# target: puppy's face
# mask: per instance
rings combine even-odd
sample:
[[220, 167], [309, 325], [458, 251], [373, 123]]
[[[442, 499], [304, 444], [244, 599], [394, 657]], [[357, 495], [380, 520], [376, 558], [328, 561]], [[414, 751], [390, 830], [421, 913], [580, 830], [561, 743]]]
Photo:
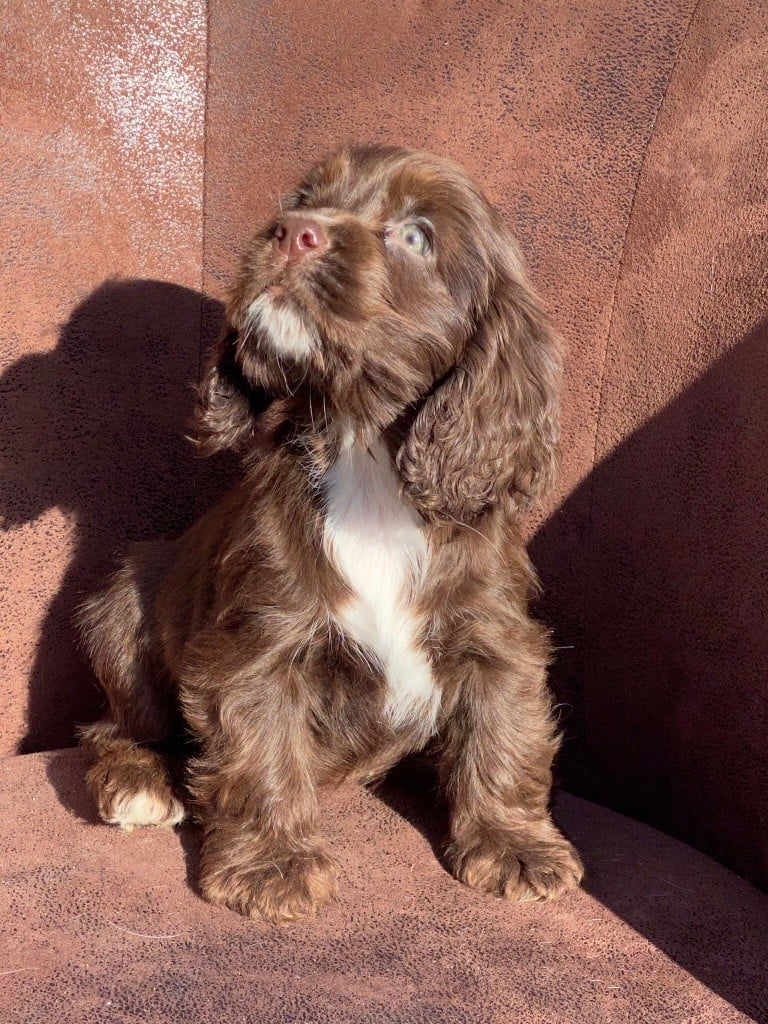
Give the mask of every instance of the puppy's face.
[[343, 150], [313, 169], [302, 183], [282, 201], [280, 213], [257, 234], [246, 255], [229, 306], [230, 319], [239, 335], [239, 356], [244, 372], [265, 376], [275, 392], [297, 389], [305, 380], [325, 395], [337, 410], [382, 428], [407, 404], [415, 401], [452, 367], [475, 329], [477, 318], [488, 300], [494, 260], [502, 242], [497, 214], [460, 169], [439, 158], [392, 148]]
[[512, 511], [540, 494], [552, 479], [557, 435], [558, 344], [524, 274], [516, 244], [494, 209], [462, 170], [441, 158], [392, 147], [364, 147], [341, 150], [311, 170], [306, 179], [281, 203], [279, 214], [258, 233], [246, 253], [227, 305], [228, 329], [201, 388], [200, 419], [208, 451], [232, 448], [247, 452], [255, 422], [271, 398], [293, 396], [290, 405], [299, 421], [326, 426], [332, 419], [353, 425], [358, 435], [371, 437], [398, 420], [405, 434], [395, 462], [405, 491], [426, 518], [470, 519], [500, 504]]

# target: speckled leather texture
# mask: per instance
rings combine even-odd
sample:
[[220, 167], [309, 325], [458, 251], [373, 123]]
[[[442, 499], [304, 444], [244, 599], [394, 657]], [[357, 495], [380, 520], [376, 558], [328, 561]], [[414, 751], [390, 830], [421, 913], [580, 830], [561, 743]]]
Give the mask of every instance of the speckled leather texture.
[[95, 823], [82, 786], [86, 760], [79, 751], [5, 759], [0, 804], [1, 913], [0, 1018], [9, 1024], [105, 1022], [183, 1024], [322, 1022], [326, 1024], [666, 1024], [737, 1024], [768, 1021], [768, 994], [763, 976], [768, 943], [764, 896], [714, 862], [656, 831], [574, 797], [561, 796], [556, 816], [586, 854], [587, 889], [551, 905], [513, 905], [473, 893], [450, 878], [434, 854], [443, 828], [428, 790], [391, 784], [378, 797], [360, 788], [342, 789], [323, 803], [324, 820], [341, 864], [341, 899], [316, 921], [284, 929], [254, 923], [203, 903], [190, 888], [198, 848], [194, 831], [143, 830], [129, 834]]
[[[605, 373], [597, 449], [600, 469], [592, 478], [594, 516], [603, 526], [592, 538], [592, 572], [605, 568], [598, 585], [592, 576], [589, 615], [591, 680], [587, 712], [592, 734], [608, 738], [605, 744], [589, 741], [593, 794], [722, 857], [742, 874], [768, 883], [768, 671], [768, 149], [768, 6], [757, 4], [734, 15], [724, 4], [703, 8], [691, 26], [684, 65], [662, 111], [641, 179], [622, 268]], [[637, 738], [618, 759], [617, 735]], [[612, 700], [618, 671], [629, 684]], [[626, 500], [632, 483], [643, 481], [634, 501]], [[598, 623], [604, 642], [595, 650]]]
[[[582, 793], [664, 829], [705, 850], [763, 886], [768, 885], [768, 675], [768, 173], [768, 6], [758, 3], [727, 5], [699, 3], [659, 107], [638, 178], [617, 275], [595, 429], [595, 463], [587, 480], [570, 494], [532, 546], [534, 560], [543, 566], [558, 645], [578, 644], [586, 742]], [[586, 519], [590, 525], [578, 561], [582, 603], [558, 587], [558, 565], [573, 561], [573, 533]]]
[[174, 529], [188, 519], [196, 491], [196, 464], [183, 438], [198, 370], [200, 341], [206, 23], [203, 3], [162, 0], [156, 4], [30, 1], [3, 5], [0, 51], [0, 295], [0, 595], [0, 749], [5, 753], [71, 744], [76, 720], [94, 716], [102, 698], [77, 649], [71, 619], [76, 603], [103, 578], [129, 540]]

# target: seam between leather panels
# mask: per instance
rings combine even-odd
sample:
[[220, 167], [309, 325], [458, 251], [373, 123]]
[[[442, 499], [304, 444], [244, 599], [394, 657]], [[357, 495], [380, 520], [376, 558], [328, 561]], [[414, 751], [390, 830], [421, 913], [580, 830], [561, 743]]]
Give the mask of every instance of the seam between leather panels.
[[[612, 338], [619, 286], [623, 276], [627, 244], [632, 223], [638, 194], [659, 118], [688, 39], [693, 22], [702, 4], [702, 0], [697, 0], [693, 7], [668, 74], [661, 96], [651, 119], [650, 128], [638, 169], [624, 231], [614, 284], [608, 325], [602, 357], [599, 378], [600, 382], [590, 475], [588, 482], [586, 542], [587, 558], [582, 581], [582, 608], [581, 619], [585, 629], [585, 641], [588, 634], [588, 599], [592, 590], [593, 572], [595, 561], [595, 503], [594, 476], [597, 466], [598, 446], [603, 416], [605, 381], [609, 349]], [[586, 680], [582, 677], [582, 705], [584, 736], [584, 764], [587, 794], [591, 791], [590, 750], [589, 696]]]
[[[691, 27], [703, 0], [697, 0], [692, 11], [671, 66], [660, 98], [651, 120], [650, 128], [641, 160], [639, 165], [623, 236], [611, 301], [611, 306], [599, 377], [600, 383], [596, 417], [591, 472], [596, 468], [598, 443], [603, 410], [603, 404], [607, 358], [612, 334], [619, 286], [623, 273], [627, 242], [634, 214], [637, 197], [659, 117], [667, 97], [670, 85], [680, 62], [680, 58], [689, 36]], [[590, 513], [590, 533], [592, 523]]]

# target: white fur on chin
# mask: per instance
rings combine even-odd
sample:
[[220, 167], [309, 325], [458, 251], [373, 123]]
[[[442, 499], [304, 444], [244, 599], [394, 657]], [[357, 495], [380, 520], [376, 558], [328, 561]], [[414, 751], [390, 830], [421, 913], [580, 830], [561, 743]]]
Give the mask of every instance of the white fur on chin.
[[317, 332], [293, 306], [267, 292], [262, 292], [248, 307], [247, 320], [250, 327], [267, 338], [278, 356], [285, 356], [299, 362], [305, 361], [318, 344]]
[[350, 440], [321, 482], [326, 502], [324, 542], [328, 556], [355, 593], [333, 616], [343, 633], [383, 668], [388, 687], [384, 713], [394, 729], [416, 721], [433, 733], [441, 696], [426, 653], [417, 640], [424, 627], [414, 611], [415, 598], [428, 563], [427, 544], [418, 514], [400, 499], [395, 471], [383, 445], [379, 441], [368, 450]]

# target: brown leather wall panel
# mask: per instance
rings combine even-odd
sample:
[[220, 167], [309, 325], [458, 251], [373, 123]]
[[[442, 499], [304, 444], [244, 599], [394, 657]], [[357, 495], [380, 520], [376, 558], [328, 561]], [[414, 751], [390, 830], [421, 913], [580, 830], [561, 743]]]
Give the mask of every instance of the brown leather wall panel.
[[557, 514], [564, 527], [588, 514], [593, 524], [586, 581], [588, 607], [584, 683], [586, 697], [589, 791], [594, 797], [688, 840], [750, 877], [768, 884], [768, 715], [766, 695], [768, 656], [768, 145], [768, 7], [748, 2], [733, 5], [702, 3], [693, 22], [663, 104], [639, 182], [622, 263], [603, 385], [595, 471]]
[[62, 5], [39, 2], [5, 5], [0, 73], [0, 174], [0, 259], [2, 266], [0, 321], [0, 510], [4, 523], [0, 549], [0, 750], [52, 748], [72, 741], [73, 722], [93, 714], [101, 697], [75, 648], [70, 614], [78, 600], [111, 565], [114, 553], [130, 538], [168, 530], [189, 514], [194, 487], [193, 468], [181, 436], [190, 401], [188, 382], [197, 378], [199, 347], [205, 20], [203, 4], [165, 0], [152, 5], [85, 3]]

